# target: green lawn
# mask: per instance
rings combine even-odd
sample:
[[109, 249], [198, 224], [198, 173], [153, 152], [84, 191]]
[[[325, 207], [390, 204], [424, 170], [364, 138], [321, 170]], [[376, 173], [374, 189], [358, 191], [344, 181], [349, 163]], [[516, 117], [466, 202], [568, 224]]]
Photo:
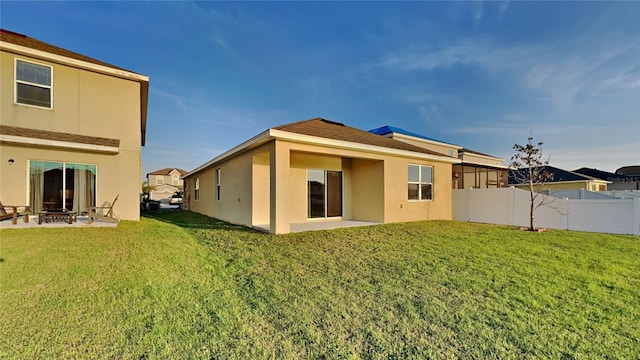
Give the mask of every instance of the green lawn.
[[0, 358], [299, 358], [637, 358], [640, 347], [640, 237], [557, 231], [530, 234], [510, 227], [440, 221], [408, 223], [272, 236], [186, 212], [178, 211], [157, 214], [137, 222], [123, 222], [116, 228], [0, 230]]

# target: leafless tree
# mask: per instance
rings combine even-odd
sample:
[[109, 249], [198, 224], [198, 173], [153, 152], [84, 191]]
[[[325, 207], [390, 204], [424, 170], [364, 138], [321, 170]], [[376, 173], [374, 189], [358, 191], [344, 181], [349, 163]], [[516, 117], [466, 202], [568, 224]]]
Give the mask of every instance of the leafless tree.
[[535, 217], [535, 209], [549, 202], [543, 194], [534, 190], [541, 190], [545, 183], [553, 179], [553, 174], [546, 170], [549, 160], [543, 160], [542, 146], [543, 142], [534, 143], [532, 136], [528, 136], [528, 141], [526, 145], [514, 144], [513, 149], [515, 152], [510, 161], [512, 179], [518, 184], [527, 185], [530, 193], [530, 218], [529, 231], [535, 231], [534, 223]]

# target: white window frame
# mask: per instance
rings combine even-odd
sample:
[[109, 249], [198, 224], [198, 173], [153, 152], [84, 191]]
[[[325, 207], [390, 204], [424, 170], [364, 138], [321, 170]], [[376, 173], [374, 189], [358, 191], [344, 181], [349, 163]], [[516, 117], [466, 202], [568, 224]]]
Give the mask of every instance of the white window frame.
[[[433, 183], [434, 175], [434, 167], [429, 165], [408, 164], [407, 169], [407, 175], [409, 167], [413, 166], [418, 167], [418, 182], [410, 181], [407, 177], [407, 197], [408, 195], [408, 184], [418, 184], [418, 199], [407, 199], [411, 202], [426, 201], [433, 201], [434, 193], [434, 187]], [[423, 181], [422, 176], [422, 168], [425, 167], [431, 168], [431, 182]], [[422, 185], [427, 185], [427, 184], [431, 185], [431, 198], [423, 198], [422, 191]]]
[[194, 199], [195, 201], [199, 201], [199, 182], [199, 177], [195, 177], [194, 182], [195, 182], [194, 189]]
[[[53, 110], [54, 103], [53, 88], [54, 79], [53, 66], [41, 63], [23, 59], [14, 58], [14, 104], [23, 106], [39, 108], [40, 109], [46, 109]], [[50, 70], [51, 85], [46, 85], [20, 80], [17, 79], [17, 74], [18, 62], [27, 63], [40, 66], [48, 67]], [[22, 84], [44, 88], [49, 89], [50, 97], [50, 105], [49, 107], [30, 104], [26, 104], [18, 101], [18, 84]]]
[[161, 176], [156, 176], [155, 186], [156, 185], [164, 185], [164, 178]]
[[216, 170], [216, 200], [219, 201], [221, 200], [221, 170], [222, 169], [218, 168]]
[[172, 185], [179, 185], [180, 178], [179, 180], [180, 175], [175, 174], [173, 175], [172, 176]]

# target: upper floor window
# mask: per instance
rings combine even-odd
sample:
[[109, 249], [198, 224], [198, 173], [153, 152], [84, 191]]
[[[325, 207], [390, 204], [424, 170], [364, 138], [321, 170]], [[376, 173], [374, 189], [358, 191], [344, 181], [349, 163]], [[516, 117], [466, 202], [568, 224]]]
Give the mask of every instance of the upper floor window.
[[161, 176], [156, 176], [156, 185], [163, 185], [164, 183], [164, 178]]
[[24, 61], [16, 59], [15, 76], [16, 82], [15, 103], [29, 105], [47, 108], [52, 108], [52, 67]]
[[172, 176], [172, 185], [179, 185], [180, 182], [179, 175], [175, 174], [173, 175]]
[[433, 169], [431, 166], [413, 165], [408, 165], [408, 200], [431, 200], [433, 195], [432, 193], [433, 177]]

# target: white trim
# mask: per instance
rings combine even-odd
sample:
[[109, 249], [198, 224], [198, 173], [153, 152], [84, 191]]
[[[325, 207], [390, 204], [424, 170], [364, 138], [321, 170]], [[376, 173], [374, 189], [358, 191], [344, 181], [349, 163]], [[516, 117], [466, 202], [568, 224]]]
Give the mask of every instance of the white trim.
[[487, 163], [475, 162], [463, 159], [461, 164], [459, 165], [465, 166], [474, 167], [474, 165], [501, 169], [504, 170], [513, 169], [509, 167], [510, 166], [491, 164]]
[[[418, 202], [433, 201], [435, 196], [434, 189], [434, 177], [435, 179], [434, 170], [435, 172], [434, 166], [430, 165], [412, 164], [408, 162], [407, 171], [409, 166], [414, 166], [418, 167], [418, 181], [412, 181], [407, 178], [407, 185], [412, 184], [418, 184], [418, 199], [407, 199], [408, 202]], [[422, 167], [427, 167], [431, 168], [431, 181], [429, 182], [422, 181]], [[431, 185], [431, 198], [427, 199], [422, 197], [422, 189], [421, 185], [425, 184]], [[408, 198], [408, 192], [407, 195]]]
[[[53, 110], [54, 106], [53, 86], [54, 80], [54, 75], [53, 66], [19, 58], [14, 56], [14, 104], [22, 106], [32, 107], [36, 108], [49, 110]], [[50, 85], [46, 85], [20, 80], [17, 79], [17, 67], [19, 61], [25, 63], [41, 66], [49, 68], [50, 72]], [[32, 104], [27, 104], [18, 102], [17, 96], [18, 90], [18, 84], [24, 84], [26, 85], [49, 89], [50, 103], [50, 107], [36, 105]]]
[[149, 82], [149, 77], [128, 71], [92, 63], [55, 54], [11, 43], [0, 41], [0, 48], [21, 54], [28, 55], [62, 64], [85, 69], [136, 81], [142, 81]]
[[440, 146], [445, 147], [453, 148], [458, 150], [463, 149], [463, 147], [458, 145], [438, 141], [434, 140], [430, 140], [422, 138], [404, 134], [395, 132], [391, 132], [392, 135], [391, 138], [401, 141], [402, 138], [426, 143]]
[[340, 140], [337, 140], [314, 136], [298, 134], [274, 129], [269, 129], [269, 133], [273, 138], [287, 140], [293, 142], [308, 144], [358, 151], [372, 153], [408, 157], [427, 160], [434, 160], [453, 164], [461, 163], [461, 160], [443, 155], [435, 155], [405, 150], [396, 149], [382, 146], [364, 144]]
[[34, 138], [0, 134], [0, 142], [14, 143], [19, 144], [35, 145], [53, 147], [84, 150], [100, 152], [119, 153], [119, 147], [91, 144], [87, 144], [54, 140]]

